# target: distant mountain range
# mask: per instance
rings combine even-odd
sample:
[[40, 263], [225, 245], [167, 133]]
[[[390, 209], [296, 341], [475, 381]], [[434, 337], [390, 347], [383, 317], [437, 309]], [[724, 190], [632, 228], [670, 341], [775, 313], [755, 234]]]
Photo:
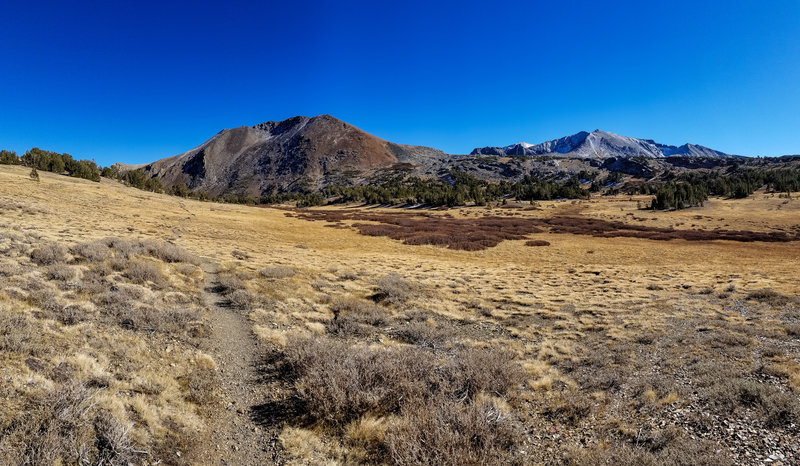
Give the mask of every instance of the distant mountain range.
[[601, 131], [583, 132], [538, 144], [519, 143], [503, 147], [476, 148], [468, 155], [451, 155], [430, 147], [396, 144], [374, 136], [329, 115], [311, 117], [298, 116], [282, 121], [275, 121], [223, 130], [202, 144], [184, 153], [142, 165], [118, 165], [122, 171], [142, 169], [148, 176], [158, 178], [166, 188], [183, 182], [191, 189], [205, 192], [212, 197], [231, 194], [254, 197], [279, 192], [311, 190], [334, 184], [372, 184], [385, 181], [387, 176], [400, 173], [422, 177], [447, 179], [451, 170], [465, 171], [480, 178], [492, 180], [515, 180], [527, 175], [561, 178], [583, 171], [617, 171], [641, 178], [650, 177], [669, 166], [687, 169], [729, 163], [735, 156], [694, 144], [673, 146]]
[[623, 136], [599, 130], [595, 130], [591, 133], [584, 131], [565, 137], [537, 144], [531, 144], [523, 142], [503, 147], [491, 147], [477, 148], [472, 151], [471, 155], [499, 155], [556, 156], [584, 158], [606, 159], [612, 157], [638, 157], [657, 158], [671, 156], [715, 157], [734, 157], [728, 154], [702, 146], [688, 143], [680, 146], [676, 146], [661, 144], [654, 141]]

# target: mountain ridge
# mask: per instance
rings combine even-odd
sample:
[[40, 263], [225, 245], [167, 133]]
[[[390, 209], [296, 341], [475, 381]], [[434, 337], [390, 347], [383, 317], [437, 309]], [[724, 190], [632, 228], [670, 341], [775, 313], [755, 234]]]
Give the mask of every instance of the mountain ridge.
[[[199, 145], [185, 152], [146, 164], [134, 165], [117, 164], [121, 171], [142, 170], [146, 176], [157, 179], [168, 189], [183, 183], [193, 191], [201, 191], [212, 197], [231, 195], [255, 198], [276, 193], [314, 191], [336, 184], [355, 185], [379, 184], [395, 175], [446, 179], [451, 171], [462, 171], [486, 180], [517, 180], [527, 175], [558, 178], [585, 170], [617, 171], [641, 178], [650, 177], [670, 166], [704, 166], [691, 160], [717, 160], [716, 164], [735, 157], [706, 147], [688, 143], [678, 146], [662, 144], [649, 139], [638, 139], [598, 130], [578, 133], [538, 144], [519, 143], [508, 146], [477, 148], [470, 154], [452, 155], [431, 147], [397, 144], [380, 138], [327, 114], [312, 117], [296, 116], [280, 121], [268, 121], [254, 125], [223, 129]], [[496, 155], [496, 160], [486, 159]]]
[[670, 156], [719, 157], [736, 157], [701, 145], [686, 143], [680, 146], [676, 146], [659, 143], [651, 139], [642, 139], [619, 135], [597, 129], [593, 132], [581, 131], [572, 135], [535, 144], [524, 142], [503, 146], [490, 146], [472, 149], [471, 155], [520, 155], [535, 156], [539, 155], [556, 156], [569, 156], [581, 158], [592, 158], [603, 159], [613, 157], [639, 157], [658, 158]]

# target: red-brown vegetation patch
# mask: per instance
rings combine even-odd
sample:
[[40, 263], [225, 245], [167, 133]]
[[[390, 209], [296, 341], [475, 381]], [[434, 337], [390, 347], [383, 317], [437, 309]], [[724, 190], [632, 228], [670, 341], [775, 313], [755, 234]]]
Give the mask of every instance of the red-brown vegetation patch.
[[[410, 245], [434, 245], [451, 249], [473, 251], [494, 247], [504, 240], [523, 240], [529, 234], [540, 233], [548, 229], [550, 233], [563, 233], [601, 237], [628, 237], [655, 240], [667, 240], [680, 239], [690, 241], [726, 240], [744, 242], [784, 242], [800, 240], [800, 234], [790, 235], [783, 232], [767, 232], [732, 230], [684, 230], [628, 224], [623, 222], [573, 216], [556, 216], [549, 218], [525, 218], [490, 216], [474, 218], [459, 218], [445, 217], [428, 212], [400, 213], [375, 213], [358, 210], [337, 211], [313, 210], [286, 214], [308, 220], [320, 220], [330, 222], [338, 228], [344, 228], [344, 221], [358, 221], [351, 226], [364, 235], [388, 237]], [[525, 244], [531, 246], [546, 246], [537, 241], [532, 240]]]
[[545, 246], [549, 246], [550, 242], [543, 240], [530, 240], [525, 243], [526, 246], [536, 247]]

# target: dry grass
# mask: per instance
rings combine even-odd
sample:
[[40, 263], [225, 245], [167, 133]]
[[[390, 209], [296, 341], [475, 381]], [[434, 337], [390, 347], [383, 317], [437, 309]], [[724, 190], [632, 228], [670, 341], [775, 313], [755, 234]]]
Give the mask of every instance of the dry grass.
[[[98, 184], [42, 173], [41, 183], [31, 184], [19, 167], [0, 167], [0, 278], [0, 357], [7, 377], [0, 386], [10, 403], [0, 408], [2, 427], [44, 401], [44, 395], [76, 378], [90, 389], [103, 387], [96, 404], [127, 427], [131, 445], [165, 461], [192, 463], [186, 441], [203, 437], [206, 377], [192, 378], [204, 329], [198, 291], [203, 282], [194, 255], [225, 264], [239, 251], [236, 267], [220, 273], [220, 290], [249, 315], [255, 332], [277, 357], [258, 392], [269, 394], [262, 427], [286, 449], [278, 455], [288, 463], [469, 462], [683, 464], [757, 464], [778, 448], [790, 463], [798, 461], [795, 405], [800, 389], [800, 314], [796, 300], [800, 286], [789, 266], [800, 261], [796, 238], [800, 204], [760, 193], [741, 201], [711, 199], [704, 208], [656, 213], [638, 211], [636, 203], [645, 197], [611, 196], [582, 201], [540, 202], [536, 210], [476, 208], [408, 213], [394, 209], [331, 209], [347, 228], [332, 228], [273, 209], [203, 203], [131, 190], [105, 180]], [[507, 360], [524, 369], [523, 380], [509, 390], [480, 379]], [[131, 263], [152, 264], [161, 271], [162, 282], [129, 278]], [[411, 241], [359, 234], [355, 223], [408, 233]], [[159, 252], [146, 246], [150, 240], [183, 247], [191, 257]], [[41, 254], [47, 265], [34, 262], [33, 250], [51, 244], [64, 246], [66, 255]], [[330, 360], [303, 353], [297, 342], [324, 345]], [[548, 247], [525, 247], [525, 241], [548, 242]], [[408, 404], [384, 393], [407, 393]], [[479, 224], [482, 237], [464, 235]], [[297, 370], [288, 371], [287, 360], [297, 361]], [[420, 448], [434, 442], [449, 448]]]

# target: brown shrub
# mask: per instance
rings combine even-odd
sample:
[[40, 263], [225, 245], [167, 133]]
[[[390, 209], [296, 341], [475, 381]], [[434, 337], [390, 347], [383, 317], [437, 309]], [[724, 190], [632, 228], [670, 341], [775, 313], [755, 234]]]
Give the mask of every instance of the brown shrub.
[[186, 393], [185, 399], [203, 408], [209, 409], [210, 405], [215, 401], [219, 391], [220, 385], [219, 377], [216, 371], [211, 368], [196, 368], [178, 379]]
[[67, 258], [67, 249], [62, 245], [55, 243], [46, 243], [34, 248], [30, 255], [32, 262], [38, 265], [48, 265], [62, 263], [66, 262]]
[[385, 302], [391, 304], [403, 304], [421, 292], [420, 287], [407, 281], [400, 276], [395, 274], [391, 274], [379, 279], [376, 284], [377, 293], [373, 297], [374, 301]]
[[146, 452], [136, 447], [127, 433], [128, 429], [109, 413], [98, 408], [94, 400], [96, 393], [81, 383], [69, 383], [30, 403], [29, 408], [12, 420], [0, 440], [0, 461], [4, 464], [123, 464], [136, 463], [143, 459]]
[[233, 292], [239, 290], [243, 290], [247, 288], [244, 281], [236, 275], [232, 273], [224, 273], [218, 275], [217, 290], [224, 294], [229, 294]]
[[293, 269], [286, 267], [278, 266], [273, 267], [266, 267], [259, 270], [259, 274], [264, 278], [275, 279], [289, 278], [295, 275], [296, 273]]
[[496, 349], [482, 348], [463, 348], [456, 351], [454, 355], [443, 368], [444, 377], [457, 399], [472, 399], [479, 393], [485, 393], [500, 397], [504, 397], [514, 393], [524, 380], [525, 374], [510, 352]]
[[22, 355], [35, 355], [41, 353], [44, 349], [41, 342], [41, 338], [39, 333], [23, 314], [14, 314], [0, 311], [0, 350]]
[[790, 393], [785, 393], [775, 386], [746, 379], [736, 378], [720, 380], [710, 389], [701, 393], [701, 397], [707, 402], [729, 411], [733, 411], [739, 406], [755, 408], [760, 411], [766, 424], [771, 427], [784, 426], [800, 421], [800, 402]]
[[549, 246], [550, 242], [543, 240], [529, 240], [524, 244], [527, 246], [536, 247], [545, 246]]
[[232, 306], [237, 308], [246, 310], [252, 308], [258, 304], [259, 300], [257, 295], [246, 289], [238, 289], [225, 295]]
[[431, 214], [423, 215], [416, 213], [372, 213], [358, 210], [349, 212], [317, 210], [290, 214], [308, 220], [321, 220], [336, 223], [346, 220], [370, 221], [376, 223], [354, 223], [353, 225], [361, 234], [371, 236], [385, 236], [410, 245], [430, 245], [470, 251], [479, 250], [495, 246], [504, 240], [520, 240], [532, 233], [542, 232], [544, 228], [549, 228], [552, 233], [563, 233], [589, 235], [599, 237], [630, 237], [657, 240], [683, 239], [689, 241], [725, 240], [747, 242], [757, 241], [772, 242], [800, 241], [800, 235], [791, 235], [781, 232], [765, 232], [722, 230], [681, 230], [625, 224], [621, 222], [582, 217], [558, 216], [547, 218], [524, 218], [489, 216], [480, 218], [455, 218]]
[[298, 396], [306, 407], [307, 414], [311, 419], [342, 426], [366, 413], [381, 415], [398, 412], [401, 404], [418, 402], [431, 395], [431, 386], [435, 384], [435, 374], [436, 360], [428, 353], [402, 348], [370, 349], [365, 347], [354, 347], [327, 339], [295, 339], [287, 345], [285, 356], [292, 373]]
[[45, 275], [48, 279], [58, 281], [64, 282], [68, 282], [73, 280], [77, 277], [77, 272], [74, 268], [64, 265], [60, 264], [56, 264], [47, 267], [44, 272]]
[[452, 401], [473, 400], [479, 392], [507, 396], [514, 394], [523, 377], [523, 372], [517, 363], [511, 359], [510, 354], [494, 350], [463, 349], [451, 354], [443, 361], [431, 352], [417, 348], [399, 347], [373, 348], [358, 345], [352, 346], [326, 338], [290, 340], [285, 351], [285, 359], [299, 397], [311, 419], [341, 426], [368, 413], [374, 416], [383, 416], [426, 403], [444, 397]]
[[147, 262], [133, 260], [128, 263], [125, 271], [124, 276], [133, 282], [139, 284], [144, 284], [151, 283], [157, 286], [162, 286], [164, 283], [164, 278], [160, 269], [154, 264]]
[[184, 262], [185, 263], [197, 264], [201, 261], [197, 256], [184, 249], [179, 246], [170, 243], [150, 240], [142, 242], [141, 246], [145, 253], [153, 257], [168, 263]]
[[763, 289], [750, 292], [745, 299], [752, 300], [767, 304], [773, 307], [781, 307], [787, 305], [792, 304], [797, 302], [797, 298], [786, 296], [771, 289]]
[[372, 302], [362, 299], [337, 297], [333, 299], [330, 304], [330, 308], [335, 317], [329, 322], [327, 328], [330, 333], [342, 336], [365, 336], [375, 331], [375, 327], [385, 325], [387, 321], [387, 315], [385, 310]]
[[436, 402], [416, 407], [405, 411], [399, 419], [390, 424], [385, 436], [385, 441], [391, 463], [400, 465], [441, 464], [464, 465], [513, 464], [522, 463], [518, 449], [523, 439], [523, 430], [518, 422], [493, 403], [486, 401], [465, 404], [450, 400], [436, 400]]
[[390, 333], [395, 338], [402, 342], [415, 345], [424, 348], [439, 349], [443, 347], [455, 337], [454, 330], [451, 326], [440, 324], [433, 325], [423, 320], [410, 320], [393, 329]]
[[112, 256], [112, 252], [110, 248], [108, 239], [99, 241], [80, 243], [72, 247], [71, 250], [72, 254], [88, 262], [98, 262], [106, 260]]
[[18, 264], [14, 262], [4, 262], [0, 264], [0, 276], [5, 277], [9, 277], [17, 275], [22, 272], [22, 267]]
[[615, 443], [611, 445], [593, 446], [589, 448], [571, 449], [565, 459], [567, 464], [576, 466], [615, 465], [664, 466], [683, 466], [687, 465], [706, 466], [725, 466], [734, 464], [730, 455], [712, 442], [701, 440], [691, 440], [682, 436], [659, 450], [653, 450], [644, 445], [621, 443]]

